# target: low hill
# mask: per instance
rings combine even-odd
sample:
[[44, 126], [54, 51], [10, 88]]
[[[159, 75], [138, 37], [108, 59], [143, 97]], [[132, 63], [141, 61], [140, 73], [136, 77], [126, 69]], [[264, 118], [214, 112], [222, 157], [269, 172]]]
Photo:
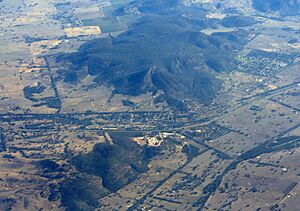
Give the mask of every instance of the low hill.
[[300, 13], [300, 0], [253, 0], [253, 7], [259, 11], [262, 12], [279, 12], [283, 15], [288, 16], [295, 15], [299, 15]]

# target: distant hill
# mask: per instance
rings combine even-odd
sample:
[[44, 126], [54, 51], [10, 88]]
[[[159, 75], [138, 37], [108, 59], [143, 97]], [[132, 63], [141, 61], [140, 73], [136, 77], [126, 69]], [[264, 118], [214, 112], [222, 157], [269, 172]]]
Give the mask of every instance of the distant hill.
[[63, 73], [65, 82], [75, 83], [79, 81], [88, 74], [96, 76], [95, 81], [100, 84], [108, 84], [114, 86], [116, 93], [131, 95], [138, 95], [148, 92], [155, 92], [161, 89], [165, 94], [165, 99], [169, 102], [182, 101], [186, 98], [190, 98], [195, 99], [203, 103], [209, 103], [214, 97], [216, 93], [221, 87], [221, 81], [214, 77], [214, 71], [218, 72], [234, 69], [234, 50], [239, 48], [238, 39], [244, 32], [217, 34], [212, 36], [208, 36], [196, 31], [189, 31], [181, 21], [177, 20], [170, 21], [159, 19], [155, 17], [147, 17], [134, 26], [127, 32], [115, 38], [101, 39], [93, 40], [81, 46], [78, 53], [71, 54], [66, 57], [71, 63], [71, 67]]
[[223, 19], [222, 18], [221, 24], [226, 27], [244, 27], [253, 25], [257, 23], [257, 21], [252, 17], [237, 15], [233, 15], [235, 16], [228, 16]]
[[299, 15], [300, 13], [300, 0], [253, 0], [253, 7], [259, 11], [264, 12], [279, 12], [283, 15]]
[[[156, 100], [165, 101], [170, 105], [180, 109], [184, 109], [183, 103], [186, 99], [193, 100], [205, 104], [209, 104], [221, 87], [222, 82], [214, 76], [216, 73], [235, 69], [235, 52], [239, 50], [245, 43], [247, 32], [241, 31], [226, 33], [216, 33], [209, 36], [199, 32], [206, 25], [204, 20], [191, 21], [191, 18], [186, 18], [181, 15], [179, 11], [169, 13], [166, 9], [167, 14], [161, 15], [152, 13], [146, 15], [142, 18], [127, 31], [117, 37], [98, 39], [88, 42], [80, 47], [77, 53], [61, 56], [57, 60], [68, 61], [70, 64], [68, 68], [62, 69], [62, 74], [66, 83], [78, 83], [83, 78], [88, 75], [96, 76], [94, 80], [100, 85], [103, 84], [109, 85], [114, 87], [116, 93], [134, 96], [149, 92], [155, 93], [160, 90], [165, 94]], [[148, 4], [141, 5], [137, 3], [138, 9], [143, 8], [143, 10], [148, 12], [152, 1], [144, 1]], [[156, 6], [160, 8], [159, 11], [163, 11], [161, 7], [157, 6], [163, 4], [154, 1]]]

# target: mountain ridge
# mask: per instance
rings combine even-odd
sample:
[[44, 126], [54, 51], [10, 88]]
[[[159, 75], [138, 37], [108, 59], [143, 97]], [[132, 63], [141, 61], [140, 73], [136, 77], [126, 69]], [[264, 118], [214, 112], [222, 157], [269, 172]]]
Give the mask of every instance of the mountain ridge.
[[215, 73], [232, 70], [236, 67], [235, 52], [239, 50], [243, 46], [247, 32], [242, 30], [229, 33], [216, 33], [212, 35], [206, 35], [200, 32], [200, 28], [186, 22], [184, 18], [178, 18], [170, 17], [164, 18], [154, 15], [150, 15], [143, 18], [137, 23], [132, 26], [131, 29], [116, 37], [103, 38], [90, 41], [80, 47], [77, 53], [62, 56], [58, 61], [67, 59], [71, 65], [63, 71], [64, 80], [69, 83], [77, 83], [87, 75], [91, 75], [95, 77], [94, 81], [98, 84], [104, 84], [115, 87], [114, 93], [136, 96], [148, 92], [156, 93], [159, 90], [164, 92], [164, 99], [168, 102], [178, 101], [182, 102], [186, 99], [192, 99], [200, 102], [204, 104], [210, 103], [218, 91], [221, 87], [222, 82], [215, 77]]

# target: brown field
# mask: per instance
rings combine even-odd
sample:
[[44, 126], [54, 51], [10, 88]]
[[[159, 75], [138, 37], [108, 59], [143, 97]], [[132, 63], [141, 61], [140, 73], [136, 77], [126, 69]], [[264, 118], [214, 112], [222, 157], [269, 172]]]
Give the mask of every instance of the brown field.
[[82, 27], [68, 28], [64, 29], [65, 33], [67, 36], [68, 37], [74, 37], [83, 36], [94, 35], [98, 35], [102, 33], [100, 27], [98, 26], [84, 26], [86, 27]]

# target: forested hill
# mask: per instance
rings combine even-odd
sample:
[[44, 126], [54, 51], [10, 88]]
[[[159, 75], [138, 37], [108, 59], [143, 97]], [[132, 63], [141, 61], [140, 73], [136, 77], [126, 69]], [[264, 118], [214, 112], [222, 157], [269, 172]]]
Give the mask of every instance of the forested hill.
[[[159, 99], [179, 108], [184, 99], [190, 99], [205, 104], [209, 103], [215, 96], [217, 92], [221, 87], [222, 82], [214, 76], [216, 73], [235, 69], [236, 62], [234, 58], [237, 51], [241, 49], [246, 42], [247, 34], [246, 30], [238, 30], [233, 32], [223, 33], [215, 33], [211, 35], [207, 35], [200, 32], [202, 28], [206, 25], [208, 20], [186, 18], [180, 12], [182, 8], [169, 12], [168, 7], [165, 8], [165, 14], [162, 15], [149, 11], [146, 6], [139, 3], [138, 6], [148, 13], [131, 26], [129, 30], [116, 37], [92, 40], [81, 46], [78, 52], [60, 57], [57, 60], [70, 61], [70, 67], [63, 70], [64, 80], [69, 83], [77, 83], [87, 75], [91, 75], [95, 76], [94, 81], [100, 85], [105, 84], [114, 87], [116, 93], [137, 96], [144, 93], [150, 92], [155, 93], [160, 90], [165, 94]], [[148, 5], [150, 1], [145, 1]], [[158, 11], [162, 12], [162, 8]]]

